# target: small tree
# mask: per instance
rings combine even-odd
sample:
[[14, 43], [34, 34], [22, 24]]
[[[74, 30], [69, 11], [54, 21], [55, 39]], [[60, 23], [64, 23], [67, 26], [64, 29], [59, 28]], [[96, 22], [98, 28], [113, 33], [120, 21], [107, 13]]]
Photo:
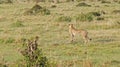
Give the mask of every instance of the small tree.
[[44, 55], [43, 57], [42, 50], [40, 49], [38, 49], [38, 45], [37, 40], [38, 42], [38, 36], [37, 36], [32, 40], [28, 40], [27, 44], [25, 39], [23, 45], [23, 50], [21, 52], [24, 57], [25, 57], [26, 65], [24, 66], [29, 67], [48, 67], [48, 61], [46, 57]]

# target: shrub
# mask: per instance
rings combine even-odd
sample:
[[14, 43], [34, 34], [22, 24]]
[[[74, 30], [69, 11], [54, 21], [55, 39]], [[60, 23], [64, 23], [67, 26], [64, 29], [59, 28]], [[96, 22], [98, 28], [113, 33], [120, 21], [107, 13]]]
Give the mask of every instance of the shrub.
[[24, 12], [24, 15], [35, 15], [39, 13], [39, 14], [48, 15], [50, 14], [50, 10], [49, 10], [44, 7], [42, 7], [36, 4], [37, 5], [35, 5], [30, 9]]
[[22, 27], [25, 26], [21, 23], [23, 22], [18, 20], [10, 25], [13, 27]]
[[76, 7], [87, 6], [87, 7], [91, 7], [92, 6], [87, 4], [83, 2], [78, 4], [77, 3]]
[[92, 14], [80, 14], [76, 16], [75, 17], [76, 21], [92, 21], [94, 17]]
[[36, 4], [37, 5], [35, 5], [30, 9], [24, 12], [24, 15], [30, 15], [34, 14], [39, 13], [39, 12], [42, 8], [42, 7]]
[[37, 5], [34, 5], [30, 10], [34, 12], [32, 13], [38, 13], [40, 9], [41, 11], [42, 7], [36, 4]]
[[71, 22], [72, 18], [68, 16], [62, 16], [58, 18], [57, 21], [60, 22]]
[[24, 67], [48, 67], [49, 66], [48, 59], [47, 60], [46, 56], [43, 56], [42, 51], [41, 49], [38, 49], [38, 45], [37, 40], [38, 42], [38, 38], [36, 35], [35, 39], [30, 40], [29, 39], [27, 44], [25, 39], [24, 41], [21, 53], [25, 58], [24, 60], [26, 61], [26, 66]]

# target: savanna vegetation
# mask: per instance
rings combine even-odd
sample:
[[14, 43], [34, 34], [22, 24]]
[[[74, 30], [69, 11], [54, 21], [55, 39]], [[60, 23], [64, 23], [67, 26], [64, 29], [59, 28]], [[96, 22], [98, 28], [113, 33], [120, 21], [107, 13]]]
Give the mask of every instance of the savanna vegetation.
[[[118, 0], [0, 0], [0, 67], [120, 67], [120, 15], [120, 1]], [[75, 28], [80, 29], [84, 29], [88, 31], [89, 32], [89, 36], [92, 40], [89, 42], [85, 44], [84, 41], [81, 36], [77, 35], [75, 38], [74, 42], [70, 42], [70, 37], [68, 29], [68, 24], [74, 24]], [[36, 40], [36, 36], [40, 37]]]

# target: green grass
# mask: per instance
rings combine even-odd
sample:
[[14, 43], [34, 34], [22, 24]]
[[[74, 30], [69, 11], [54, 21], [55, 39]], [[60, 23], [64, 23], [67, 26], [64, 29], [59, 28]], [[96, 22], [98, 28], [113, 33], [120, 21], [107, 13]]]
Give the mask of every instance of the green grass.
[[23, 26], [22, 21], [18, 21], [18, 20], [10, 25], [12, 26], [10, 27], [23, 27], [24, 25]]
[[[11, 67], [16, 67], [16, 63], [23, 59], [23, 57], [20, 53], [19, 50], [22, 46], [21, 41], [22, 38], [30, 38], [35, 36], [39, 36], [39, 46], [43, 51], [44, 55], [47, 56], [50, 61], [61, 65], [64, 66], [72, 64], [76, 67], [82, 67], [82, 62], [87, 59], [91, 61], [93, 63], [94, 67], [98, 67], [105, 63], [109, 65], [109, 67], [119, 67], [120, 65], [120, 58], [119, 60], [120, 55], [119, 50], [120, 52], [120, 27], [119, 20], [120, 22], [119, 14], [112, 14], [111, 12], [115, 10], [119, 10], [119, 8], [120, 4], [116, 3], [112, 3], [106, 4], [108, 3], [92, 2], [87, 2], [92, 6], [90, 7], [77, 7], [75, 6], [79, 3], [77, 2], [68, 2], [64, 3], [55, 4], [58, 6], [55, 8], [51, 8], [50, 3], [39, 3], [39, 5], [44, 6], [42, 7], [46, 6], [46, 8], [50, 10], [50, 15], [26, 15], [24, 16], [23, 14], [27, 9], [32, 7], [34, 4], [7, 4], [0, 4], [0, 58], [0, 63], [2, 63], [4, 57], [4, 59], [10, 66]], [[73, 23], [76, 28], [81, 29], [86, 29], [89, 33], [89, 37], [92, 38], [92, 41], [86, 44], [82, 43], [84, 42], [81, 36], [75, 36], [75, 41], [72, 43], [70, 43], [70, 39], [68, 29], [68, 24], [71, 24], [69, 23]], [[75, 16], [81, 14], [81, 13], [86, 14], [90, 12], [98, 12], [103, 10], [107, 13], [101, 16], [105, 19], [100, 21], [96, 20], [92, 20], [91, 22], [87, 21], [82, 21], [76, 22], [75, 20]], [[71, 21], [68, 23], [66, 20], [61, 22], [56, 21], [58, 17], [62, 17], [60, 16], [71, 17]], [[100, 7], [95, 7], [95, 6], [99, 6]], [[107, 5], [109, 6], [104, 6]], [[18, 20], [20, 21], [15, 21]]]

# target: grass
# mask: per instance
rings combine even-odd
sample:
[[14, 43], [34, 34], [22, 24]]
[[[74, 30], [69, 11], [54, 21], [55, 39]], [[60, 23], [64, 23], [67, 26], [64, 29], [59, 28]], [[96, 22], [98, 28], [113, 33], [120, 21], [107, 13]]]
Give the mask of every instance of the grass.
[[61, 16], [55, 21], [62, 22], [71, 22], [72, 18], [68, 16]]
[[22, 21], [17, 20], [16, 22], [11, 24], [11, 27], [23, 27], [24, 25], [23, 26]]
[[80, 21], [92, 21], [94, 17], [93, 16], [92, 14], [80, 14], [76, 16], [76, 20], [77, 22]]
[[[119, 8], [120, 4], [116, 3], [109, 3], [111, 4], [96, 2], [90, 2], [91, 7], [77, 7], [75, 6], [79, 3], [77, 2], [68, 2], [64, 3], [55, 4], [58, 6], [55, 8], [51, 8], [50, 3], [38, 3], [42, 6], [46, 6], [50, 11], [50, 15], [28, 15], [24, 16], [23, 13], [26, 9], [30, 8], [35, 5], [33, 4], [15, 4], [0, 4], [0, 17], [4, 17], [4, 20], [0, 19], [0, 46], [0, 57], [4, 57], [0, 59], [0, 64], [4, 61], [1, 59], [5, 58], [4, 59], [10, 66], [11, 67], [16, 67], [15, 63], [19, 63], [19, 61], [23, 59], [23, 56], [20, 54], [19, 49], [20, 49], [22, 45], [20, 40], [23, 38], [28, 38], [28, 39], [37, 35], [40, 37], [39, 44], [39, 48], [41, 48], [45, 56], [47, 56], [49, 60], [59, 66], [64, 66], [68, 65], [69, 66], [82, 67], [84, 60], [88, 60], [92, 63], [94, 67], [98, 67], [104, 65], [102, 64], [106, 64], [110, 66], [108, 67], [119, 67], [120, 65], [120, 58], [119, 60], [120, 54], [119, 55], [120, 47], [120, 31], [119, 20], [120, 22], [119, 14], [112, 14], [111, 12], [115, 10], [119, 10]], [[75, 37], [75, 42], [71, 43], [70, 44], [70, 39], [68, 29], [68, 25], [69, 23], [73, 23], [76, 28], [84, 29], [88, 30], [89, 34], [89, 37], [93, 40], [87, 44], [84, 44], [83, 41], [82, 37], [79, 37], [79, 35]], [[103, 10], [107, 13], [101, 16], [104, 17], [104, 20], [98, 21], [99, 20], [94, 20], [90, 22], [88, 21], [83, 21], [75, 22], [75, 16], [82, 13], [86, 14], [90, 12], [98, 12], [102, 10]], [[72, 17], [71, 22], [67, 23], [66, 24], [67, 20], [61, 23], [55, 20], [59, 17], [62, 16]], [[23, 21], [18, 23], [19, 22], [15, 20]], [[104, 6], [106, 5], [110, 5], [108, 7]], [[96, 6], [99, 5], [99, 7], [93, 7]]]

